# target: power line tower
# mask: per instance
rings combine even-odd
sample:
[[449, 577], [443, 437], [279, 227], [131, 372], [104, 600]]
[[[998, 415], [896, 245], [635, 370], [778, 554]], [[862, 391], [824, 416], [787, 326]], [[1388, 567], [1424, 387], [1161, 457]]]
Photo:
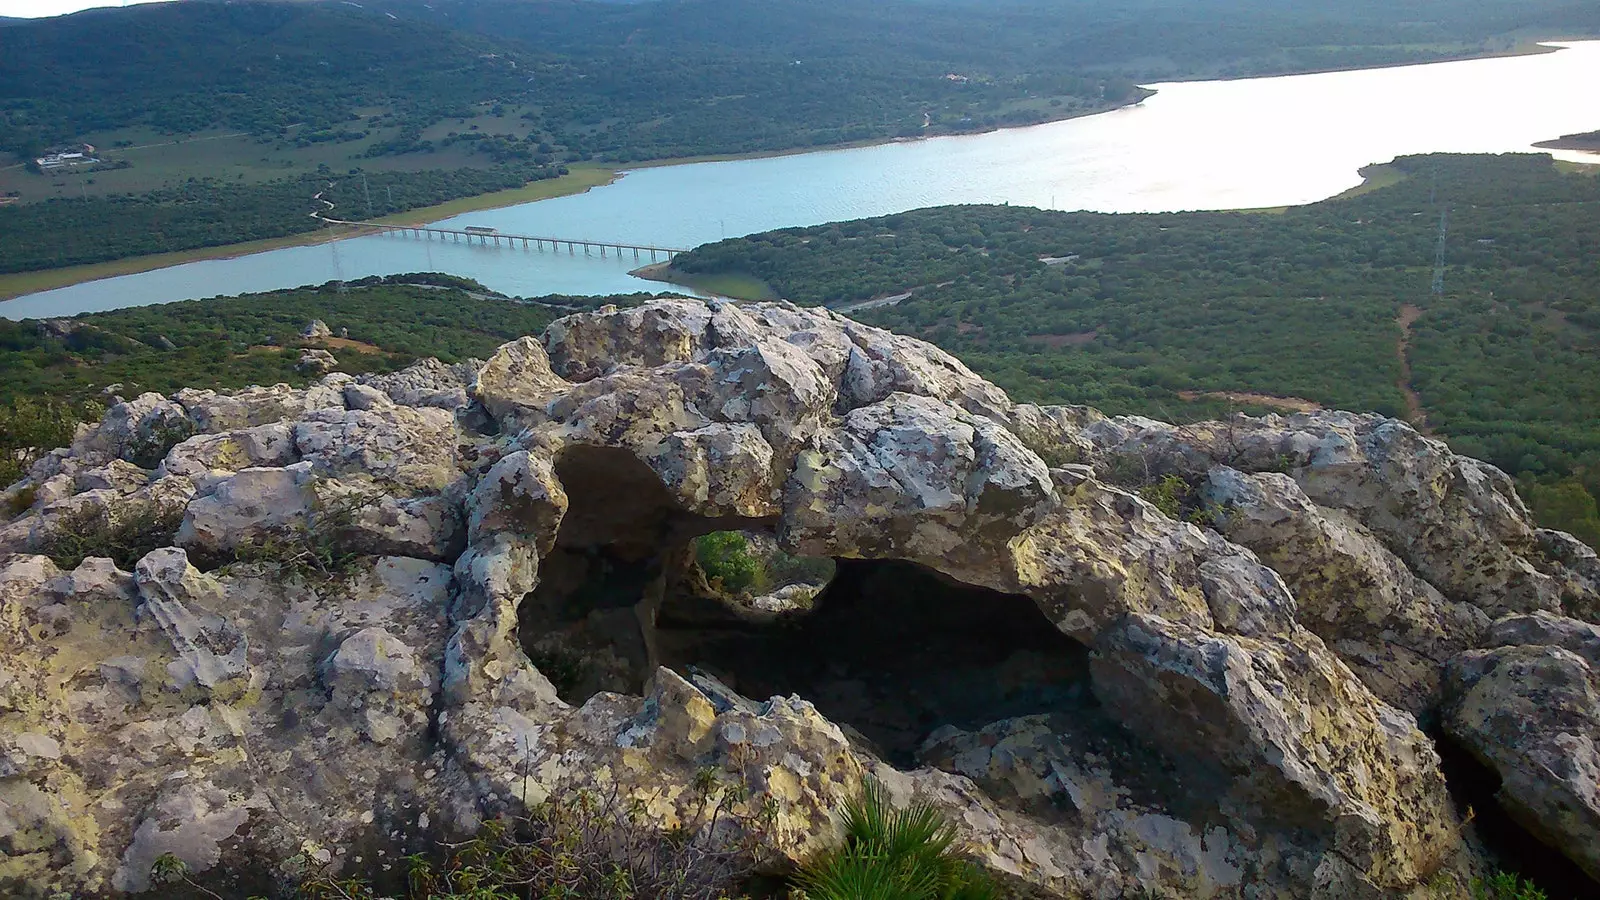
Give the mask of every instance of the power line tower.
[[1445, 207], [1441, 215], [1440, 226], [1433, 280], [1431, 290], [1433, 295], [1442, 296], [1444, 292], [1444, 279], [1446, 264], [1446, 243], [1448, 231], [1449, 208]]
[[366, 173], [362, 172], [363, 186], [365, 195], [367, 212], [369, 221], [374, 218], [371, 194]]

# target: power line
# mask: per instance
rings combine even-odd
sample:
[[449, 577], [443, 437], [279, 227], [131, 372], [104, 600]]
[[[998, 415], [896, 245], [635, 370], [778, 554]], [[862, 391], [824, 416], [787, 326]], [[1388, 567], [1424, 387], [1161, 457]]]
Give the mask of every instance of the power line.
[[1431, 290], [1434, 295], [1442, 295], [1444, 291], [1444, 279], [1446, 264], [1446, 245], [1448, 230], [1449, 209], [1447, 206], [1441, 214], [1439, 235], [1436, 253], [1436, 259], [1433, 280]]

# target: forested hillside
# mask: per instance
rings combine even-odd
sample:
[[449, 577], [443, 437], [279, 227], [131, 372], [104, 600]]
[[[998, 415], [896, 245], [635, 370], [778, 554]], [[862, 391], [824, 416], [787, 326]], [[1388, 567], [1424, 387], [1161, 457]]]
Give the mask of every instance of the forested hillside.
[[[1190, 419], [1231, 407], [1289, 409], [1299, 401], [1406, 417], [1524, 479], [1553, 483], [1573, 475], [1600, 495], [1600, 176], [1562, 173], [1543, 155], [1405, 157], [1393, 164], [1405, 178], [1391, 187], [1282, 212], [1133, 215], [1068, 214], [1013, 207], [951, 207], [726, 241], [678, 257], [673, 267], [691, 275], [741, 275], [762, 280], [777, 294], [803, 304], [829, 304], [867, 321], [934, 340], [1024, 400], [1091, 404], [1107, 411]], [[1450, 214], [1442, 295], [1430, 293], [1441, 216]], [[904, 301], [871, 307], [859, 303], [906, 293]]]
[[[1551, 0], [1513, 4], [1475, 0], [1358, 1], [1341, 5], [1225, 0], [1179, 6], [1147, 0], [1112, 5], [1084, 0], [1009, 0], [984, 4], [927, 0], [659, 0], [643, 4], [564, 0], [377, 0], [371, 3], [185, 0], [17, 23], [0, 38], [0, 151], [26, 158], [78, 142], [94, 143], [103, 165], [45, 173], [0, 165], [0, 233], [32, 235], [49, 250], [0, 240], [0, 271], [17, 271], [164, 250], [217, 245], [308, 228], [296, 179], [319, 174], [385, 173], [476, 188], [470, 171], [515, 164], [529, 170], [585, 160], [607, 165], [666, 158], [771, 151], [1018, 125], [1104, 110], [1142, 98], [1139, 82], [1394, 63], [1513, 49], [1528, 33], [1583, 30], [1592, 12]], [[193, 193], [216, 227], [198, 230], [161, 220], [174, 197]], [[77, 210], [45, 209], [41, 203], [70, 201], [89, 204]], [[127, 233], [151, 231], [161, 239], [129, 241]]]
[[13, 210], [0, 209], [0, 273], [19, 272], [298, 234], [324, 226], [310, 214], [327, 209], [314, 195], [334, 204], [335, 215], [382, 216], [488, 192], [518, 188], [530, 182], [564, 175], [566, 167], [525, 164], [496, 165], [480, 169], [432, 170], [402, 174], [381, 172], [364, 179], [315, 173], [254, 185], [243, 185], [211, 179], [197, 180], [135, 196], [96, 197], [77, 201], [53, 201]]

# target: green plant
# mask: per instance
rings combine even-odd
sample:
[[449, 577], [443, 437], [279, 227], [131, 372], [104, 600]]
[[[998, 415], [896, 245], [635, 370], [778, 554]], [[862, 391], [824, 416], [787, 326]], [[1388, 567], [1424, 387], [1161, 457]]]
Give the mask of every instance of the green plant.
[[[558, 791], [531, 809], [525, 818], [487, 822], [471, 840], [442, 844], [443, 854], [419, 854], [406, 858], [406, 889], [402, 895], [409, 900], [517, 900], [530, 897], [542, 900], [732, 900], [761, 859], [758, 847], [775, 811], [768, 803], [753, 815], [735, 814], [731, 807], [747, 798], [742, 790], [721, 783], [715, 770], [703, 770], [694, 781], [695, 802], [679, 827], [664, 833], [643, 823], [643, 802], [615, 793], [601, 794], [585, 790]], [[305, 854], [290, 860], [291, 867], [303, 873], [295, 896], [307, 900], [369, 900], [380, 895], [362, 878], [335, 878]]]
[[796, 584], [825, 584], [833, 578], [837, 570], [836, 564], [832, 558], [822, 557], [796, 556], [780, 550], [766, 560], [769, 583], [773, 585]]
[[222, 896], [198, 884], [191, 877], [188, 865], [171, 852], [158, 857], [152, 865], [150, 875], [151, 884], [155, 887], [173, 887], [179, 885], [186, 885], [191, 889], [215, 900], [223, 900]]
[[364, 492], [354, 492], [333, 497], [323, 496], [314, 484], [312, 489], [316, 498], [309, 516], [289, 526], [265, 533], [237, 544], [225, 564], [225, 568], [240, 564], [271, 565], [288, 574], [328, 581], [346, 574], [362, 554], [352, 549], [347, 538], [361, 511], [377, 503], [377, 495]]
[[183, 508], [164, 506], [154, 502], [146, 501], [120, 505], [114, 510], [85, 504], [54, 518], [40, 548], [62, 570], [73, 570], [87, 558], [110, 558], [120, 569], [129, 570], [150, 551], [170, 546], [183, 517]]
[[1179, 476], [1170, 473], [1159, 480], [1138, 489], [1138, 494], [1171, 519], [1180, 519], [1182, 515], [1182, 505], [1189, 499], [1192, 492], [1191, 486]]
[[552, 683], [561, 697], [568, 697], [575, 692], [589, 671], [589, 664], [583, 655], [565, 646], [549, 643], [540, 643], [528, 651], [530, 662]]
[[21, 516], [29, 510], [37, 500], [37, 489], [30, 485], [19, 490], [7, 498], [5, 502], [6, 513], [8, 517], [13, 517]]
[[716, 532], [699, 537], [696, 542], [696, 559], [712, 585], [730, 593], [742, 593], [763, 587], [767, 581], [767, 573], [761, 561], [750, 553], [748, 540], [740, 532]]
[[870, 781], [861, 795], [845, 807], [845, 840], [843, 845], [819, 857], [799, 872], [795, 883], [807, 900], [991, 900], [995, 895], [994, 887], [983, 872], [960, 856], [955, 828], [935, 807], [922, 802], [903, 809], [893, 809], [882, 785]]
[[1522, 879], [1517, 875], [1503, 871], [1498, 871], [1488, 879], [1474, 879], [1471, 884], [1472, 900], [1547, 900], [1547, 894], [1531, 881]]
[[175, 422], [163, 422], [151, 428], [147, 434], [138, 435], [130, 442], [125, 455], [128, 461], [145, 469], [153, 469], [161, 464], [171, 449], [197, 433], [193, 423], [186, 419]]
[[71, 443], [77, 425], [90, 410], [85, 406], [76, 406], [51, 400], [39, 402], [19, 397], [8, 406], [0, 407], [0, 489], [11, 485], [23, 478], [37, 459], [48, 451]]

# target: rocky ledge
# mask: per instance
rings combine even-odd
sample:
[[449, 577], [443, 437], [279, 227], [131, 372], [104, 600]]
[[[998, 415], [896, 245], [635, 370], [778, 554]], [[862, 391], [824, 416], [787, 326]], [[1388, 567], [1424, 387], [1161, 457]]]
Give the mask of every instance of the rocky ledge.
[[[1427, 885], [1483, 872], [1490, 863], [1455, 781], [1482, 781], [1517, 828], [1600, 880], [1600, 560], [1570, 536], [1536, 529], [1507, 476], [1387, 418], [1331, 412], [1182, 426], [1016, 402], [937, 348], [814, 309], [664, 300], [569, 317], [471, 367], [425, 363], [391, 376], [328, 375], [312, 387], [147, 395], [119, 405], [3, 495], [14, 515], [0, 535], [0, 891], [10, 896], [114, 896], [148, 889], [151, 862], [170, 852], [219, 892], [261, 890], [291, 856], [370, 875], [394, 870], [401, 857], [556, 792], [593, 788], [627, 797], [646, 821], [669, 829], [692, 815], [704, 774], [745, 785], [741, 808], [778, 812], [763, 838], [778, 856], [797, 860], [836, 837], [835, 809], [874, 777], [900, 802], [919, 796], [943, 806], [990, 869], [1060, 897], [1424, 897]], [[839, 559], [839, 575], [803, 614], [841, 626], [776, 653], [738, 653], [740, 642], [766, 640], [757, 623], [717, 647], [668, 628], [685, 618], [693, 537], [727, 529], [771, 534], [786, 552]], [[41, 553], [88, 515], [114, 520], [182, 515], [174, 537], [124, 571], [97, 557], [63, 572]], [[335, 576], [273, 560], [268, 549], [320, 534], [343, 563]], [[893, 657], [895, 673], [832, 683], [855, 633], [888, 636], [860, 658]], [[550, 635], [582, 633], [582, 660], [546, 651]], [[1162, 487], [1161, 505], [1119, 484]], [[1440, 751], [1464, 761], [1447, 782]]]

